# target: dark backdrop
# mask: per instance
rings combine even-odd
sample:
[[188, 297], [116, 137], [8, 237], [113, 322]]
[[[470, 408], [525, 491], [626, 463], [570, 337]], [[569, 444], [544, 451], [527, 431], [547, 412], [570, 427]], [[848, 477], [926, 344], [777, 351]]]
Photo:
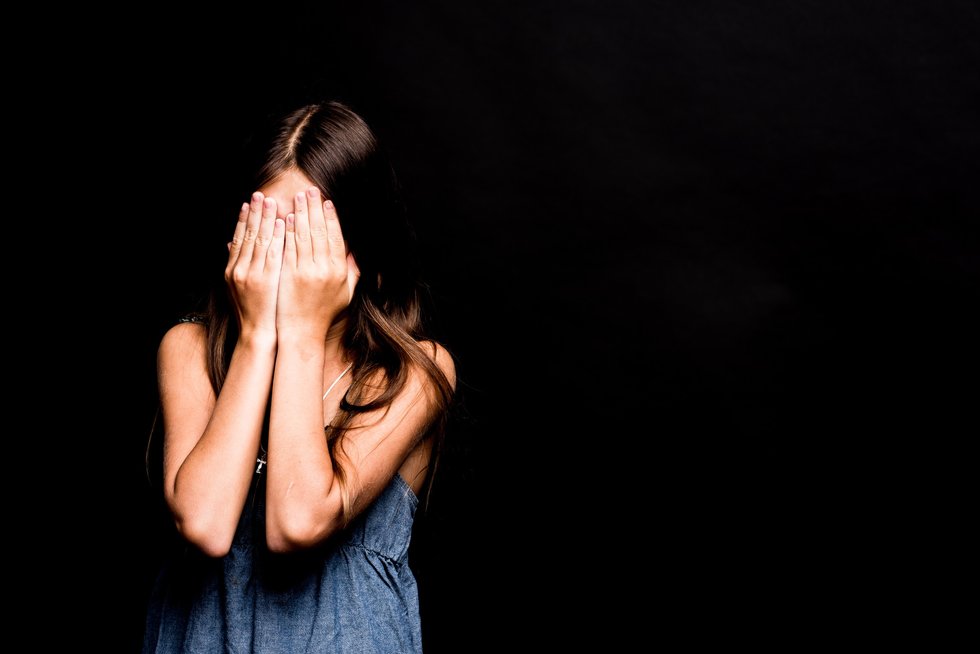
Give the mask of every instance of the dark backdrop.
[[412, 555], [421, 588], [425, 637], [430, 652], [462, 652], [530, 638], [544, 643], [604, 634], [608, 648], [638, 625], [648, 638], [679, 629], [697, 638], [727, 627], [760, 639], [773, 625], [810, 619], [800, 602], [832, 591], [832, 612], [847, 620], [874, 589], [898, 584], [887, 572], [903, 538], [884, 544], [878, 536], [925, 512], [926, 480], [943, 459], [937, 442], [973, 423], [968, 408], [976, 392], [978, 79], [980, 14], [973, 3], [735, 2], [581, 2], [368, 3], [237, 18], [216, 26], [159, 10], [160, 37], [124, 29], [95, 57], [92, 96], [108, 98], [90, 136], [116, 163], [96, 181], [123, 215], [109, 228], [129, 245], [105, 247], [104, 342], [87, 346], [107, 387], [86, 380], [101, 449], [96, 526], [104, 550], [97, 574], [109, 600], [98, 600], [95, 628], [107, 651], [138, 648], [144, 602], [166, 538], [159, 504], [143, 477], [142, 454], [155, 406], [154, 355], [161, 334], [201, 293], [204, 272], [221, 255], [239, 198], [228, 196], [239, 149], [258, 119], [293, 103], [327, 96], [348, 102], [373, 125], [394, 158], [434, 295], [436, 333], [457, 357], [465, 410], [456, 417], [430, 511], [418, 521]]

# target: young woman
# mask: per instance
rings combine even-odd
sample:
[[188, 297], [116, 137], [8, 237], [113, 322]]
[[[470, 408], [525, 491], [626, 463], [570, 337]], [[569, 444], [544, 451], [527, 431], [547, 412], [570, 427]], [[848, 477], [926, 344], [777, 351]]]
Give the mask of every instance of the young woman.
[[417, 588], [406, 557], [417, 499], [429, 479], [455, 387], [454, 360], [443, 347], [424, 336], [420, 285], [410, 262], [411, 233], [395, 196], [393, 176], [369, 127], [351, 109], [335, 101], [300, 108], [283, 119], [260, 165], [251, 200], [242, 205], [229, 248], [224, 291], [213, 296], [206, 314], [175, 325], [162, 339], [157, 360], [164, 436], [163, 475], [165, 500], [187, 546], [162, 572], [149, 602], [144, 653], [208, 652], [419, 652], [421, 643]]

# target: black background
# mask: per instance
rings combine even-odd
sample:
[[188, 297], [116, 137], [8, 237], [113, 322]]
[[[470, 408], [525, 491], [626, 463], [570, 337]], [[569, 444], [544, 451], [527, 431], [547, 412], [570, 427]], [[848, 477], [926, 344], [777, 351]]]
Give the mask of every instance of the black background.
[[97, 172], [90, 188], [117, 207], [107, 228], [123, 242], [100, 250], [95, 339], [85, 344], [77, 380], [84, 424], [97, 425], [99, 474], [88, 478], [92, 501], [79, 517], [97, 551], [94, 637], [109, 651], [137, 651], [145, 601], [167, 533], [141, 458], [155, 407], [154, 355], [161, 334], [194, 300], [223, 250], [239, 198], [228, 196], [239, 149], [256, 122], [275, 110], [322, 97], [344, 100], [366, 117], [392, 155], [419, 240], [436, 307], [436, 334], [457, 357], [465, 410], [457, 417], [429, 512], [418, 520], [411, 558], [420, 584], [427, 651], [461, 653], [513, 642], [555, 643], [602, 635], [607, 647], [630, 635], [739, 633], [752, 640], [772, 637], [771, 626], [808, 622], [815, 602], [822, 626], [853, 622], [870, 596], [901, 585], [889, 572], [907, 543], [903, 526], [924, 515], [946, 438], [970, 433], [977, 367], [977, 185], [980, 10], [971, 2], [598, 2], [368, 3], [235, 17], [216, 24], [160, 11], [150, 30], [122, 30], [94, 51], [89, 91], [101, 109], [84, 135], [115, 164]]

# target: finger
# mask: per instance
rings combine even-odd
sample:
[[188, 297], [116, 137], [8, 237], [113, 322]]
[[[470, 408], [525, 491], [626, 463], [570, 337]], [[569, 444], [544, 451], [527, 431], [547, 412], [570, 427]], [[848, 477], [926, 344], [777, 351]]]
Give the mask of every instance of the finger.
[[266, 270], [272, 272], [281, 269], [282, 263], [286, 229], [286, 221], [282, 219], [275, 219], [274, 223], [272, 236], [266, 259]]
[[255, 248], [252, 261], [252, 265], [257, 267], [264, 267], [267, 252], [270, 246], [273, 235], [277, 206], [276, 201], [272, 198], [266, 197], [263, 202], [262, 215], [255, 243]]
[[326, 221], [324, 214], [323, 207], [320, 202], [320, 197], [319, 190], [314, 187], [308, 190], [309, 197], [310, 213], [310, 225], [312, 244], [312, 250], [314, 261], [326, 261], [329, 256], [328, 235]]
[[295, 214], [291, 213], [286, 216], [283, 255], [283, 266], [291, 269], [295, 269], [297, 260], [295, 230]]
[[319, 204], [319, 201], [314, 202], [310, 202], [309, 192], [307, 192], [299, 203], [295, 208], [295, 226], [297, 255], [299, 262], [312, 257], [312, 247], [311, 243], [309, 214], [312, 209]]
[[339, 221], [335, 206], [329, 199], [323, 203], [323, 212], [325, 216], [327, 238], [329, 249], [329, 253], [331, 264], [343, 267], [346, 263], [346, 258], [347, 254], [342, 231]]
[[246, 227], [243, 236], [242, 246], [239, 255], [238, 261], [247, 263], [251, 261], [253, 251], [260, 224], [264, 199], [264, 195], [260, 192], [255, 192], [252, 196], [249, 208]]
[[229, 254], [228, 267], [233, 266], [237, 260], [242, 243], [249, 211], [249, 203], [242, 203], [233, 235], [232, 241], [228, 243], [228, 250]]

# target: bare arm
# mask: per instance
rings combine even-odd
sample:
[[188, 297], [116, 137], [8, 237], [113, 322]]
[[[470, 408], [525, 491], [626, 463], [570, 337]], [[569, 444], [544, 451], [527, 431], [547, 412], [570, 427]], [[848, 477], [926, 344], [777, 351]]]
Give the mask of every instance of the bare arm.
[[275, 221], [275, 203], [256, 193], [250, 205], [243, 206], [232, 243], [226, 277], [233, 291], [240, 318], [241, 334], [233, 353], [225, 381], [216, 399], [208, 378], [205, 330], [199, 325], [183, 324], [172, 328], [162, 340], [158, 358], [159, 380], [165, 432], [164, 459], [165, 496], [181, 535], [211, 556], [223, 556], [230, 547], [252, 479], [265, 409], [268, 402], [276, 353], [275, 305], [285, 223]]
[[[319, 392], [322, 382], [322, 343], [289, 340], [280, 344], [274, 380], [270, 429], [270, 464], [266, 499], [267, 543], [273, 551], [289, 551], [310, 547], [324, 540], [343, 525], [343, 507], [340, 484], [334, 471], [339, 462], [332, 460], [324, 438], [322, 401]], [[420, 442], [432, 421], [437, 392], [423, 371], [413, 370], [406, 385], [388, 408], [358, 416], [340, 444], [346, 457], [343, 463], [353, 516], [366, 508], [386, 486]], [[437, 345], [436, 362], [453, 385], [456, 379], [451, 356]], [[313, 354], [319, 348], [320, 356]]]
[[[343, 507], [340, 484], [325, 440], [322, 393], [326, 335], [332, 321], [349, 302], [356, 282], [356, 268], [348, 259], [336, 212], [331, 202], [321, 204], [316, 188], [295, 197], [296, 216], [288, 216], [282, 278], [277, 308], [278, 352], [273, 383], [269, 443], [269, 472], [266, 496], [266, 536], [270, 550], [287, 551], [311, 546], [330, 536], [343, 522]], [[343, 464], [354, 514], [364, 509], [390, 481], [422, 438], [431, 421], [435, 390], [420, 371], [411, 371], [409, 382], [388, 408], [358, 417], [340, 445], [349, 459]], [[437, 362], [451, 375], [451, 358], [443, 351]]]
[[225, 384], [216, 400], [207, 375], [204, 327], [183, 323], [171, 329], [164, 338], [159, 353], [159, 375], [165, 434], [164, 463], [165, 497], [181, 534], [210, 556], [223, 556], [230, 547], [256, 465], [255, 461], [275, 357], [275, 342], [258, 338], [240, 340], [234, 351]]

